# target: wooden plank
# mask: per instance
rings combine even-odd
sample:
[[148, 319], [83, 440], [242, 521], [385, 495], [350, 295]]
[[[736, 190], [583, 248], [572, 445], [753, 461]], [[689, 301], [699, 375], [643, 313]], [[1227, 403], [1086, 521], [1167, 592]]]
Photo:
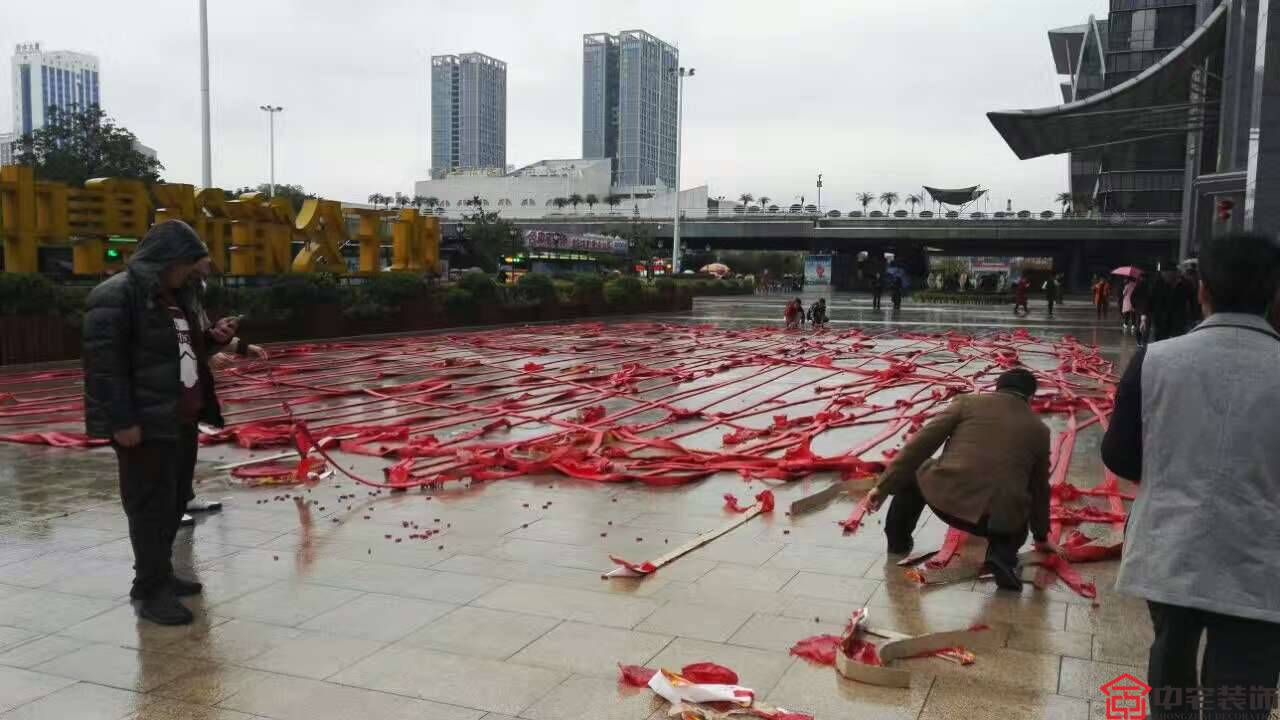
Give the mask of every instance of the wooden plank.
[[[762, 504], [757, 503], [745, 512], [719, 528], [707, 532], [666, 553], [651, 562], [655, 571], [683, 555], [711, 542], [747, 522], [760, 514], [763, 510]], [[602, 574], [602, 578], [629, 577], [641, 577], [652, 573], [639, 573], [621, 566]]]

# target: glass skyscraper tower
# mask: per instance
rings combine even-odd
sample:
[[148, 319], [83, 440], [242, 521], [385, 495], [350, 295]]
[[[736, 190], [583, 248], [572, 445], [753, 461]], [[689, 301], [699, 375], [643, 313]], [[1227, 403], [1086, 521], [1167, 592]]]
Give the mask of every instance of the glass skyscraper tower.
[[18, 44], [11, 63], [15, 136], [25, 135], [44, 126], [50, 109], [56, 107], [59, 112], [69, 112], [74, 109], [100, 105], [99, 67], [97, 58], [91, 55], [65, 51], [42, 51], [39, 43]]
[[479, 53], [431, 57], [431, 138], [432, 160], [431, 177], [440, 179], [454, 170], [506, 169], [506, 122], [507, 88], [506, 63]]
[[678, 98], [678, 49], [641, 30], [628, 30], [616, 34], [588, 34], [583, 37], [583, 158], [613, 158], [614, 184], [626, 188], [675, 187]]

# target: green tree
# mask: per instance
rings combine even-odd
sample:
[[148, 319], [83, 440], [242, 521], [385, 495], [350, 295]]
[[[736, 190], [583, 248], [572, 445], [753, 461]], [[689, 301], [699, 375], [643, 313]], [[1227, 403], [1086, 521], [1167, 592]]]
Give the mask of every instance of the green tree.
[[577, 193], [572, 193], [567, 199], [569, 203], [573, 206], [575, 214], [577, 211], [577, 206], [585, 201], [582, 195]]
[[403, 193], [399, 192], [394, 192], [394, 202], [397, 208], [404, 208], [411, 199]]
[[583, 199], [586, 204], [588, 204], [590, 210], [593, 212], [594, 204], [598, 204], [599, 200], [597, 195], [593, 193], [588, 193]]
[[466, 259], [470, 264], [481, 268], [489, 274], [497, 270], [499, 257], [504, 250], [515, 245], [519, 238], [519, 231], [513, 223], [499, 217], [499, 211], [489, 212], [484, 209], [483, 201], [477, 196], [466, 204], [474, 208], [474, 212], [463, 216], [464, 221], [470, 223], [464, 233], [466, 252]]
[[1067, 192], [1062, 192], [1056, 196], [1055, 201], [1061, 206], [1063, 215], [1069, 212], [1073, 199], [1071, 193]]
[[623, 199], [623, 196], [615, 193], [611, 193], [605, 196], [604, 202], [611, 207], [611, 213], [620, 204]]
[[73, 186], [81, 186], [89, 179], [106, 177], [139, 180], [151, 185], [159, 182], [163, 164], [139, 151], [136, 135], [119, 125], [96, 105], [80, 110], [65, 111], [50, 106], [45, 126], [21, 137], [16, 144], [16, 163], [33, 167], [36, 177], [41, 180], [60, 182]]
[[864, 215], [866, 212], [868, 207], [875, 199], [875, 195], [869, 192], [861, 192], [856, 195], [856, 198], [862, 207]]
[[886, 214], [891, 213], [893, 207], [899, 200], [899, 195], [894, 192], [884, 192], [879, 197], [879, 201], [886, 206]]
[[770, 197], [761, 195], [758, 200], [760, 206], [763, 211], [767, 206], [771, 199]]
[[367, 202], [375, 207], [375, 208], [383, 203], [385, 196], [380, 193], [376, 192], [371, 194], [367, 197]]
[[746, 208], [754, 199], [753, 194], [749, 193], [741, 193], [738, 199], [742, 203], [743, 209], [742, 211], [745, 212]]
[[914, 216], [916, 206], [923, 203], [925, 198], [920, 194], [909, 194], [905, 201], [912, 209], [912, 213]]
[[552, 202], [557, 209], [561, 210], [565, 209], [563, 208], [570, 203], [570, 199], [563, 197], [555, 197]]
[[[301, 185], [277, 184], [274, 189], [274, 197], [280, 197], [288, 199], [295, 213], [300, 211], [305, 200], [317, 197], [314, 193], [308, 193]], [[258, 193], [266, 197], [272, 197], [270, 184], [262, 183], [255, 187], [247, 186], [237, 189], [229, 193], [232, 200], [245, 194]]]

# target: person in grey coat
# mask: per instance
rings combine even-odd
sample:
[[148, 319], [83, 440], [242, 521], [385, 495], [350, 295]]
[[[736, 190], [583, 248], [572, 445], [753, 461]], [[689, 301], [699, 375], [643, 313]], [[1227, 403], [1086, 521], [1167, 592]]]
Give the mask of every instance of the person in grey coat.
[[[1206, 320], [1189, 334], [1151, 344], [1134, 355], [1118, 387], [1112, 421], [1102, 443], [1103, 462], [1117, 475], [1140, 484], [1128, 522], [1117, 590], [1146, 599], [1155, 631], [1147, 668], [1154, 720], [1198, 718], [1212, 719], [1265, 720], [1274, 704], [1280, 669], [1280, 447], [1275, 432], [1280, 423], [1280, 335], [1265, 318], [1280, 286], [1280, 243], [1263, 235], [1236, 235], [1213, 240], [1202, 250], [1199, 298]], [[1197, 659], [1203, 635], [1204, 657], [1197, 675]]]

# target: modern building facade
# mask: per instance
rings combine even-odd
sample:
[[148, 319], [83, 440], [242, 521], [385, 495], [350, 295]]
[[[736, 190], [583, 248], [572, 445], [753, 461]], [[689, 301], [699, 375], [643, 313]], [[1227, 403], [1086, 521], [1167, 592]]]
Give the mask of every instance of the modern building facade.
[[[993, 125], [1020, 158], [1099, 149], [1104, 158], [1100, 173], [1100, 194], [1122, 203], [1133, 196], [1162, 197], [1176, 191], [1182, 216], [1179, 256], [1194, 256], [1205, 239], [1241, 229], [1280, 236], [1280, 0], [1198, 0], [1192, 3], [1163, 0], [1114, 0], [1103, 71], [1119, 75], [1106, 81], [1106, 89], [1080, 100], [1049, 108], [987, 113]], [[1136, 185], [1145, 174], [1156, 187], [1119, 188], [1120, 180]], [[1173, 48], [1165, 47], [1187, 28], [1187, 17], [1192, 17], [1190, 34]], [[1117, 23], [1117, 13], [1129, 16]]]
[[[1091, 16], [1084, 25], [1050, 31], [1049, 38], [1057, 72], [1070, 78], [1061, 83], [1064, 102], [1082, 101], [1102, 91], [1118, 87], [1135, 78], [1180, 45], [1195, 29], [1199, 0], [1111, 0], [1108, 19], [1100, 21]], [[1069, 188], [1079, 211], [1086, 205], [1107, 211], [1179, 212], [1181, 208], [1187, 138], [1174, 134], [1111, 147], [1082, 149], [1069, 155]]]
[[92, 55], [66, 51], [43, 51], [39, 43], [17, 44], [11, 63], [14, 131], [20, 137], [44, 126], [51, 107], [61, 112], [100, 105], [100, 78], [98, 60]]
[[431, 57], [431, 118], [432, 178], [442, 178], [451, 172], [489, 169], [504, 169], [506, 165], [507, 91], [507, 68], [504, 62], [478, 52], [459, 55], [441, 55]]
[[676, 152], [678, 125], [678, 49], [642, 30], [628, 30], [616, 34], [588, 34], [583, 37], [583, 154], [585, 158], [612, 158], [615, 186], [636, 189], [673, 188], [676, 183]]

